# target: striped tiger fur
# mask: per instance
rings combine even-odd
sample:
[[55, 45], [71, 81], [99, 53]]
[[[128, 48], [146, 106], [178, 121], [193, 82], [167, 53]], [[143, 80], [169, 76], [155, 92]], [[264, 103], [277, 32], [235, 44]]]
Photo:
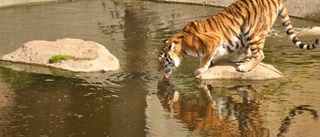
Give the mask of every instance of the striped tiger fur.
[[237, 71], [246, 72], [251, 70], [260, 62], [265, 58], [263, 51], [263, 49], [266, 38], [278, 15], [281, 17], [282, 25], [285, 27], [286, 33], [293, 43], [300, 48], [310, 50], [316, 48], [319, 43], [319, 39], [316, 39], [314, 43], [310, 45], [302, 43], [295, 34], [286, 8], [282, 0], [239, 0], [222, 11], [208, 19], [202, 20], [197, 20], [190, 22], [178, 33], [165, 43], [158, 56], [159, 64], [159, 71], [163, 71], [165, 78], [168, 78], [174, 68], [178, 67], [184, 56], [188, 55], [196, 57], [200, 57], [200, 66], [194, 73], [197, 75], [206, 71], [212, 62], [213, 63], [220, 58], [244, 47], [244, 52], [235, 57], [230, 58], [230, 61], [235, 62], [240, 62], [248, 58], [251, 60], [246, 63], [242, 64], [237, 67]]

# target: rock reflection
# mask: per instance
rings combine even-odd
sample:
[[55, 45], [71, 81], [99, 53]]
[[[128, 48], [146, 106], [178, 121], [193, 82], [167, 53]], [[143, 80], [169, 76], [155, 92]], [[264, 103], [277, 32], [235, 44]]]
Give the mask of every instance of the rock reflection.
[[2, 74], [0, 74], [0, 111], [0, 136], [3, 135], [8, 134], [6, 133], [12, 132], [12, 129], [8, 128], [5, 128], [9, 126], [14, 118], [12, 115], [13, 115], [13, 111], [12, 107], [15, 105], [15, 101], [16, 95], [14, 92], [11, 92], [8, 84], [3, 81], [6, 81], [2, 78]]
[[215, 136], [270, 136], [270, 131], [266, 128], [261, 111], [261, 105], [259, 95], [250, 85], [241, 85], [230, 87], [215, 87], [211, 84], [202, 83], [200, 86], [200, 91], [195, 93], [186, 93], [178, 89], [168, 81], [165, 81], [158, 83], [158, 90], [157, 95], [161, 102], [164, 109], [169, 112], [172, 117], [179, 119], [184, 123], [185, 123], [187, 128], [192, 131], [196, 131], [197, 134]]
[[120, 114], [114, 112], [112, 102], [118, 100], [118, 93], [122, 87], [120, 81], [129, 76], [129, 74], [113, 74], [108, 76], [104, 73], [91, 73], [92, 77], [86, 77], [87, 75], [76, 77], [57, 76], [53, 75], [31, 73], [11, 70], [6, 68], [0, 67], [0, 98], [2, 99], [0, 102], [0, 136], [87, 136], [107, 136], [115, 124], [110, 124], [114, 118]]

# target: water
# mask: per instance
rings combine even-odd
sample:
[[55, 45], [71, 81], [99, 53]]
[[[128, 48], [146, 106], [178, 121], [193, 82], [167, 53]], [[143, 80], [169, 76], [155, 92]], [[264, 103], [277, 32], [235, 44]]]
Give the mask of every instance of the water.
[[[238, 81], [224, 80], [200, 82], [194, 79], [192, 73], [198, 64], [198, 59], [192, 58], [187, 58], [172, 76], [170, 81], [163, 81], [161, 75], [157, 70], [156, 57], [164, 39], [168, 38], [181, 29], [188, 21], [206, 18], [218, 12], [221, 8], [201, 6], [143, 1], [96, 0], [22, 7], [0, 10], [0, 43], [1, 47], [0, 55], [12, 52], [26, 42], [32, 40], [54, 40], [68, 37], [94, 41], [106, 46], [112, 54], [119, 58], [121, 68], [115, 72], [97, 73], [75, 73], [42, 67], [0, 62], [0, 135], [5, 136], [38, 136], [42, 137], [53, 136], [149, 136], [278, 136], [316, 136], [320, 134], [320, 125], [317, 112], [320, 111], [319, 91], [318, 84], [320, 80], [319, 70], [320, 65], [319, 56], [319, 50], [305, 51], [295, 48], [285, 35], [281, 23], [277, 22], [270, 36], [267, 40], [265, 51], [266, 57], [265, 62], [273, 65], [285, 75], [284, 79], [265, 81]], [[300, 31], [319, 25], [319, 23], [298, 19], [292, 19], [293, 25]], [[303, 34], [299, 38], [309, 44], [320, 35], [309, 35]]]

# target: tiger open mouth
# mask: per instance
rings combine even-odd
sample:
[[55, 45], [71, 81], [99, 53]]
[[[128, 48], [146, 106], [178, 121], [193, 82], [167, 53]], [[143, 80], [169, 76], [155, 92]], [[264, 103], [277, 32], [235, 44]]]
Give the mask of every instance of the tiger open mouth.
[[164, 72], [163, 75], [164, 75], [164, 79], [167, 79], [165, 80], [169, 79], [170, 73], [168, 73]]

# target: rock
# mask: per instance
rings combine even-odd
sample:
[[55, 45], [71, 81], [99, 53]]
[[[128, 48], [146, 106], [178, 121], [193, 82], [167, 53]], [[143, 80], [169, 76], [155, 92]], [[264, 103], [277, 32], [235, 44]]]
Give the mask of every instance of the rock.
[[254, 69], [248, 72], [240, 72], [236, 71], [237, 64], [231, 62], [226, 59], [222, 59], [218, 61], [217, 61], [214, 66], [209, 68], [205, 73], [199, 75], [199, 78], [203, 80], [216, 79], [234, 79], [253, 80], [264, 80], [275, 79], [283, 77], [282, 73], [271, 65], [263, 63], [258, 64]]
[[320, 27], [313, 27], [311, 28], [307, 28], [300, 31], [295, 34], [298, 36], [303, 36], [301, 35], [306, 36], [319, 36], [320, 34]]
[[[23, 44], [23, 46], [12, 53], [2, 56], [1, 60], [41, 65], [53, 67], [71, 71], [78, 72], [87, 72], [106, 71], [117, 70], [119, 67], [119, 60], [114, 56], [103, 46], [97, 43], [90, 41], [86, 41], [79, 39], [64, 38], [66, 39], [62, 39], [54, 41], [47, 41], [37, 40], [28, 42]], [[56, 63], [49, 63], [49, 59], [55, 55], [69, 55], [74, 57], [77, 59], [72, 59], [66, 60]]]

